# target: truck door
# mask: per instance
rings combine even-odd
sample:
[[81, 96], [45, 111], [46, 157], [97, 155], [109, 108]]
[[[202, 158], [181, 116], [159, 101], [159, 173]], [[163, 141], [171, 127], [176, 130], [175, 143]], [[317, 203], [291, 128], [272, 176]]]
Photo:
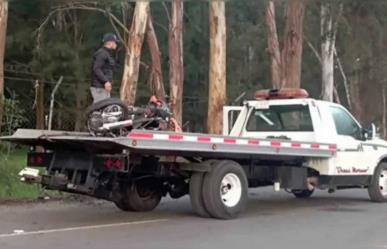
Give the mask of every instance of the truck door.
[[230, 133], [233, 127], [237, 120], [237, 119], [243, 108], [243, 106], [227, 106], [223, 107], [223, 135], [228, 136], [226, 135], [230, 135]]
[[362, 143], [363, 143], [363, 134], [362, 129], [360, 125], [353, 117], [349, 112], [342, 107], [338, 105], [331, 105], [329, 109], [336, 127], [337, 135], [337, 142], [338, 150], [335, 165], [337, 174], [351, 174], [349, 175], [358, 174], [367, 174], [371, 169], [370, 165], [369, 154], [364, 151]]

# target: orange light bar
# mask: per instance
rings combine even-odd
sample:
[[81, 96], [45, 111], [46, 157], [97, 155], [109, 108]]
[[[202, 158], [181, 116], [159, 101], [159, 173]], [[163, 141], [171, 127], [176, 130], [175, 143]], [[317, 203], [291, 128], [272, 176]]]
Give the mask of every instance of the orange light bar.
[[281, 89], [280, 89], [259, 90], [255, 92], [255, 98], [258, 100], [267, 99], [265, 100], [272, 99], [282, 99], [303, 98], [308, 98], [309, 96], [308, 92], [306, 90], [297, 88], [283, 88]]

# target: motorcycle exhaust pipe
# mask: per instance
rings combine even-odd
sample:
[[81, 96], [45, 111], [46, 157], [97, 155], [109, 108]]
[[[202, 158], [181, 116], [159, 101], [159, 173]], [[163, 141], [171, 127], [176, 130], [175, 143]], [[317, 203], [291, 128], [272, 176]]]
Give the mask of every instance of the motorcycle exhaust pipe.
[[126, 127], [131, 126], [133, 125], [133, 121], [131, 120], [126, 120], [122, 121], [111, 123], [104, 124], [100, 129], [101, 130], [109, 130], [117, 128], [122, 128]]

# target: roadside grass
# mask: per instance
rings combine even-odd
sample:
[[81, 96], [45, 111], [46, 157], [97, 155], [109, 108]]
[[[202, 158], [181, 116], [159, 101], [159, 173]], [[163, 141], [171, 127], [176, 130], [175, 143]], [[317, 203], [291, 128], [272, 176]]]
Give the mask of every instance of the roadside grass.
[[20, 177], [18, 175], [19, 171], [23, 169], [26, 165], [26, 157], [28, 149], [24, 147], [18, 147], [7, 154], [4, 149], [0, 151], [0, 200], [10, 200], [23, 199], [27, 200], [32, 199], [36, 199], [43, 193], [43, 189], [37, 185], [28, 185], [20, 181]]

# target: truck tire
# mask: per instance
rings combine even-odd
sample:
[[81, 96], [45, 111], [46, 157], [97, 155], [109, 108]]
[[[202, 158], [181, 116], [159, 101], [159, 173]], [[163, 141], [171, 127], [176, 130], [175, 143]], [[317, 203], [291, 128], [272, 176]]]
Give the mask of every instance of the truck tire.
[[311, 197], [314, 191], [314, 188], [313, 190], [305, 189], [303, 190], [293, 190], [291, 191], [296, 198], [305, 199]]
[[202, 190], [203, 185], [203, 181], [205, 174], [206, 173], [200, 172], [194, 172], [191, 176], [190, 180], [189, 189], [189, 193], [190, 197], [191, 205], [193, 209], [196, 213], [198, 215], [201, 217], [207, 218], [210, 216], [204, 206]]
[[133, 183], [126, 188], [121, 199], [114, 204], [120, 209], [124, 211], [128, 211], [141, 212], [151, 211], [157, 207], [161, 200], [162, 193], [155, 190], [148, 189], [137, 184]]
[[123, 211], [128, 212], [135, 211], [124, 198], [122, 198], [119, 200], [114, 202], [114, 203], [116, 206], [118, 208]]
[[387, 163], [383, 162], [378, 165], [378, 166], [375, 170], [374, 174], [372, 177], [370, 185], [368, 187], [368, 191], [371, 201], [376, 202], [387, 202]]
[[[202, 189], [203, 189], [203, 183], [204, 177], [206, 173], [204, 172], [193, 172], [190, 179], [189, 190], [190, 199], [192, 208], [196, 213], [198, 215], [201, 217], [206, 218], [210, 217], [210, 216], [204, 205]], [[203, 162], [211, 167], [219, 161], [215, 160], [206, 160], [208, 161]]]
[[211, 171], [207, 173], [204, 177], [203, 187], [202, 191], [204, 204], [205, 208], [211, 216], [211, 217], [221, 219], [232, 219], [239, 215], [244, 209], [247, 203], [248, 183], [246, 175], [242, 167], [237, 162], [225, 160], [224, 161], [220, 161], [214, 165]]

